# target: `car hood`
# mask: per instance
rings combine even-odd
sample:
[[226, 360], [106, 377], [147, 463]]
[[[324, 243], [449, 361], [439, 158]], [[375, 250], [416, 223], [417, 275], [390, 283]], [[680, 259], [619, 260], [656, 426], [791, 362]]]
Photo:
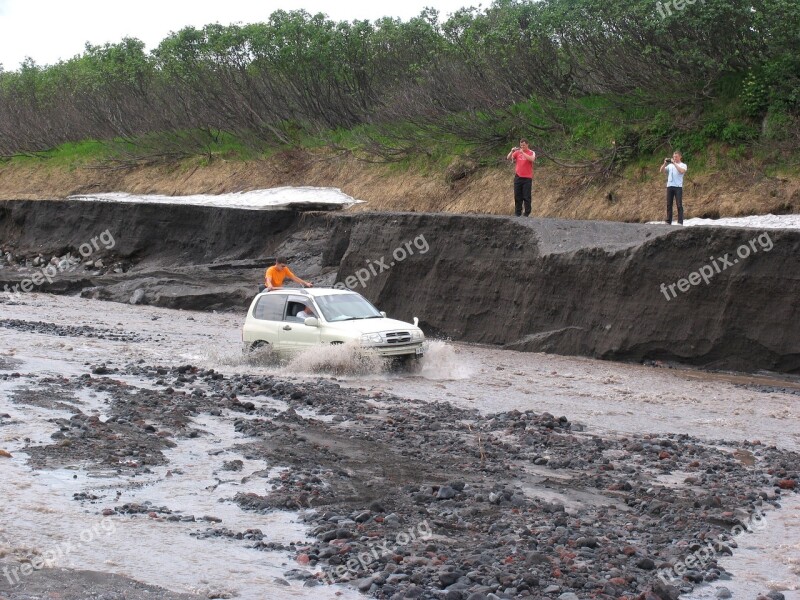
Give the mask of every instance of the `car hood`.
[[389, 318], [382, 318], [380, 319], [368, 319], [327, 323], [327, 327], [334, 328], [344, 331], [361, 334], [400, 330], [405, 331], [409, 331], [417, 328], [413, 324]]

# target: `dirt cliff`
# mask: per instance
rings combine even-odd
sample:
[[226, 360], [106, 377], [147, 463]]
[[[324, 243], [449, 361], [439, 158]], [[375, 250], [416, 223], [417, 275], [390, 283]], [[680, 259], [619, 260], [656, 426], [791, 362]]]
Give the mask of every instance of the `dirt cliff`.
[[295, 272], [320, 284], [348, 282], [392, 316], [404, 319], [419, 315], [422, 327], [431, 335], [520, 349], [626, 360], [665, 359], [718, 368], [800, 373], [800, 231], [697, 227], [684, 229], [658, 225], [467, 215], [407, 213], [311, 213], [240, 210], [181, 205], [114, 204], [67, 201], [0, 201], [0, 245], [13, 260], [0, 270], [0, 288], [32, 278], [34, 260], [49, 262], [69, 252], [79, 257], [81, 247], [104, 230], [114, 237], [113, 247], [102, 247], [36, 289], [121, 301], [206, 310], [244, 307], [252, 296], [268, 258], [278, 253], [288, 255]]

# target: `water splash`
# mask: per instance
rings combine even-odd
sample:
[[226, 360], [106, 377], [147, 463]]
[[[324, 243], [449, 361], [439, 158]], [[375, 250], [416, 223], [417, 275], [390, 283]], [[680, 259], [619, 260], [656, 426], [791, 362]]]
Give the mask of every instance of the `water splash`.
[[224, 366], [241, 373], [251, 372], [253, 367], [266, 370], [268, 374], [308, 376], [329, 375], [346, 379], [353, 378], [383, 379], [401, 377], [417, 377], [429, 380], [446, 381], [470, 379], [475, 369], [469, 364], [458, 348], [443, 340], [431, 340], [426, 343], [426, 351], [421, 359], [402, 360], [382, 357], [362, 347], [356, 342], [333, 345], [321, 345], [308, 348], [289, 357], [281, 357], [268, 347], [262, 347], [252, 351], [245, 352], [211, 348], [200, 359], [205, 366], [216, 368]]
[[442, 340], [430, 340], [427, 345], [426, 351], [420, 363], [419, 368], [416, 374], [426, 379], [435, 380], [458, 380], [469, 379], [473, 373], [473, 368], [467, 363], [454, 346]]

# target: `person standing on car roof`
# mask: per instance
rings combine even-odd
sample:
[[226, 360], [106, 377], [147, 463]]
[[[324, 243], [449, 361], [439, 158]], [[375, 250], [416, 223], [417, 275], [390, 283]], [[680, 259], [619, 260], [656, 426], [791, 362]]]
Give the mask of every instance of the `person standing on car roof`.
[[312, 283], [301, 279], [292, 272], [287, 265], [285, 260], [280, 257], [276, 257], [274, 265], [267, 268], [265, 272], [265, 286], [267, 291], [271, 291], [283, 287], [284, 280], [287, 278], [305, 287], [313, 287]]

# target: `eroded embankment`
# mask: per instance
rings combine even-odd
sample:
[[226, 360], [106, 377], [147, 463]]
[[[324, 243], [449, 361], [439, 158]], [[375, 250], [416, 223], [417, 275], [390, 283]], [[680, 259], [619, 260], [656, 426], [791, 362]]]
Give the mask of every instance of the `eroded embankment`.
[[[369, 213], [335, 214], [240, 210], [180, 205], [170, 206], [52, 201], [10, 201], [0, 203], [0, 246], [10, 251], [15, 265], [0, 269], [0, 286], [31, 278], [38, 268], [17, 268], [40, 255], [46, 260], [78, 249], [105, 230], [114, 236], [114, 247], [102, 247], [77, 266], [44, 283], [40, 289], [108, 299], [205, 310], [244, 307], [252, 296], [268, 256], [286, 254], [296, 272], [320, 285], [362, 276], [355, 288], [398, 319], [418, 316], [429, 334], [520, 349], [628, 360], [669, 359], [713, 367], [800, 373], [800, 235], [799, 231], [708, 228], [677, 229], [659, 225], [412, 213]], [[87, 264], [107, 255], [102, 267]]]

